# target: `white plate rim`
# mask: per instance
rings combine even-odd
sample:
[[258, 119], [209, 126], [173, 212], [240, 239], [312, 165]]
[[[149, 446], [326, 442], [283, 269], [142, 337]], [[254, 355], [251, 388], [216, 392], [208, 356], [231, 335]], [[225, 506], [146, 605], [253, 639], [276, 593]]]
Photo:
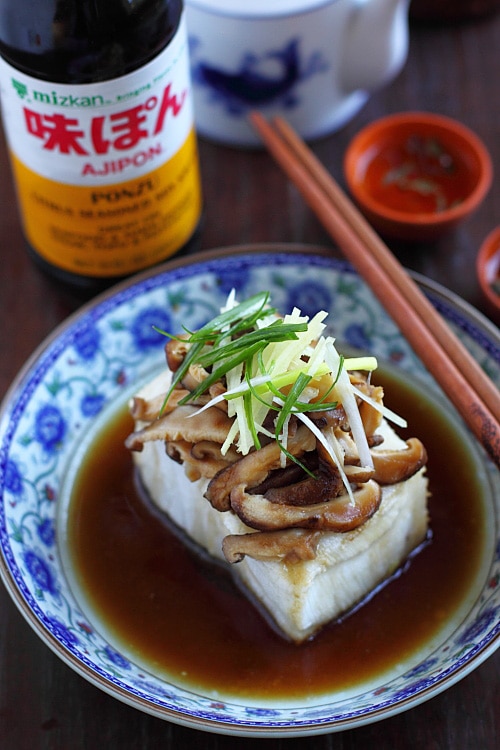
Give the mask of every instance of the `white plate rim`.
[[[202, 716], [180, 716], [173, 712], [165, 711], [132, 699], [126, 690], [120, 690], [116, 684], [110, 687], [106, 680], [96, 675], [89, 676], [87, 669], [72, 658], [61, 646], [60, 642], [48, 631], [40, 632], [39, 622], [33, 622], [33, 615], [5, 563], [2, 552], [0, 573], [8, 590], [24, 617], [51, 649], [71, 667], [109, 694], [146, 712], [189, 727], [235, 735], [258, 736], [292, 736], [337, 731], [373, 722], [406, 710], [438, 694], [463, 678], [490, 656], [500, 646], [500, 622], [495, 636], [484, 647], [479, 648], [472, 659], [437, 684], [419, 692], [416, 698], [412, 695], [392, 706], [382, 706], [366, 715], [322, 723], [318, 721], [315, 725], [281, 726], [277, 725], [269, 726], [253, 725], [251, 721], [244, 725], [228, 725], [223, 722], [219, 724]], [[4, 397], [0, 410], [0, 425], [4, 418], [8, 405], [22, 387], [32, 368], [46, 350], [82, 317], [92, 314], [93, 310], [103, 305], [110, 296], [116, 296], [129, 289], [141, 286], [144, 281], [178, 268], [207, 263], [230, 256], [287, 254], [296, 255], [313, 255], [331, 259], [339, 267], [353, 272], [348, 263], [332, 257], [331, 250], [318, 246], [278, 243], [233, 246], [207, 251], [173, 261], [121, 284], [96, 298], [61, 323], [35, 350], [21, 369]], [[500, 334], [494, 325], [472, 307], [437, 283], [417, 274], [411, 273], [419, 284], [447, 314], [455, 312], [457, 319], [465, 318], [466, 322], [484, 332], [485, 340], [500, 341]]]

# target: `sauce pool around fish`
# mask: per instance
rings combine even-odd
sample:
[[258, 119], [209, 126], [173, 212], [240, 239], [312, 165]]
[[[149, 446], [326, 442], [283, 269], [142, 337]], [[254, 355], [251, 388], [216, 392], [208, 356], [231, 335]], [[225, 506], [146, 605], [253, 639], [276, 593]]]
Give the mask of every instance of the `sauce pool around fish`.
[[299, 646], [289, 643], [273, 629], [257, 607], [237, 587], [226, 567], [211, 561], [183, 539], [140, 490], [134, 477], [132, 457], [122, 443], [133, 425], [125, 409], [101, 431], [88, 452], [76, 478], [68, 515], [67, 542], [73, 574], [90, 607], [87, 615], [98, 630], [101, 621], [117, 649], [122, 648], [143, 667], [188, 687], [245, 698], [296, 699], [351, 688], [392, 669], [430, 642], [466, 600], [480, 573], [486, 541], [483, 489], [474, 471], [474, 461], [452, 422], [419, 389], [384, 371], [376, 379], [385, 386], [387, 405], [408, 419], [408, 435], [419, 437], [427, 447], [431, 497], [429, 503], [431, 538], [401, 572], [343, 620], [331, 623], [312, 640]]

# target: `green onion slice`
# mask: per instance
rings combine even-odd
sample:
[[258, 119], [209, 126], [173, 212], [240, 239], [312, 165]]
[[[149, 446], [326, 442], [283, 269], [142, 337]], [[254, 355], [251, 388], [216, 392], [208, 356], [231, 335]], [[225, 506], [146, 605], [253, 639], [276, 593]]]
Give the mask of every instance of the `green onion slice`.
[[[337, 408], [339, 393], [344, 393], [349, 381], [346, 375], [347, 369], [373, 370], [377, 367], [376, 358], [368, 356], [344, 359], [335, 349], [332, 337], [323, 338], [325, 312], [318, 313], [311, 321], [298, 310], [282, 319], [269, 304], [270, 292], [260, 292], [240, 303], [233, 303], [231, 296], [226, 309], [195, 332], [185, 330], [185, 335], [179, 338], [158, 328], [154, 329], [169, 338], [181, 340], [187, 345], [187, 353], [179, 368], [174, 373], [160, 413], [160, 417], [172, 392], [182, 381], [191, 366], [196, 365], [207, 371], [207, 377], [178, 403], [183, 404], [195, 401], [209, 390], [214, 383], [226, 380], [227, 391], [201, 407], [201, 411], [224, 399], [228, 402], [228, 410], [238, 423], [231, 432], [246, 449], [261, 447], [259, 433], [273, 435], [262, 425], [270, 411], [276, 412], [274, 423], [274, 436], [285, 456], [302, 466], [307, 473], [312, 474], [298, 459], [290, 454], [286, 447], [286, 425], [293, 413], [316, 430], [307, 414]], [[325, 376], [330, 376], [327, 391], [318, 399], [308, 402], [304, 397], [305, 389], [318, 383]], [[348, 401], [350, 411], [355, 400], [352, 387]]]

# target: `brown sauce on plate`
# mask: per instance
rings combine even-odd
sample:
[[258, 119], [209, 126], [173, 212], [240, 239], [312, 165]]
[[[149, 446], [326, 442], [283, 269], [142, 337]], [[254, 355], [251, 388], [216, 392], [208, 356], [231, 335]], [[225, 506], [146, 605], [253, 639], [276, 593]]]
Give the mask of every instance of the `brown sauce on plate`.
[[408, 567], [342, 621], [329, 624], [315, 639], [296, 647], [277, 634], [258, 610], [235, 585], [224, 567], [209, 562], [181, 540], [138, 490], [133, 478], [132, 459], [122, 442], [131, 429], [131, 420], [124, 411], [100, 433], [86, 457], [75, 486], [68, 520], [68, 543], [77, 578], [98, 616], [116, 636], [115, 645], [133, 652], [149, 669], [188, 686], [240, 696], [283, 698], [318, 694], [347, 688], [376, 676], [401, 662], [432, 638], [463, 601], [478, 572], [484, 540], [484, 511], [481, 486], [474, 473], [474, 463], [452, 424], [417, 390], [385, 374], [376, 378], [386, 386], [388, 406], [406, 417], [409, 425], [402, 437], [417, 436], [423, 440], [429, 453], [431, 540], [413, 557]]

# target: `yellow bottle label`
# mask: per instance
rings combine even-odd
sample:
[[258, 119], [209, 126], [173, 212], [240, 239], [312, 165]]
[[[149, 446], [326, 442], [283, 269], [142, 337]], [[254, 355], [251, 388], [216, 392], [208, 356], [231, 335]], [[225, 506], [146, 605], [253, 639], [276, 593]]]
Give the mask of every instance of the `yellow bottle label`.
[[54, 84], [27, 76], [0, 60], [3, 114], [24, 230], [30, 244], [48, 263], [70, 272], [87, 276], [104, 277], [127, 275], [166, 259], [182, 247], [194, 232], [201, 214], [201, 195], [196, 138], [194, 129], [185, 25], [183, 21], [178, 32], [164, 51], [144, 68], [112, 81], [86, 85]]

